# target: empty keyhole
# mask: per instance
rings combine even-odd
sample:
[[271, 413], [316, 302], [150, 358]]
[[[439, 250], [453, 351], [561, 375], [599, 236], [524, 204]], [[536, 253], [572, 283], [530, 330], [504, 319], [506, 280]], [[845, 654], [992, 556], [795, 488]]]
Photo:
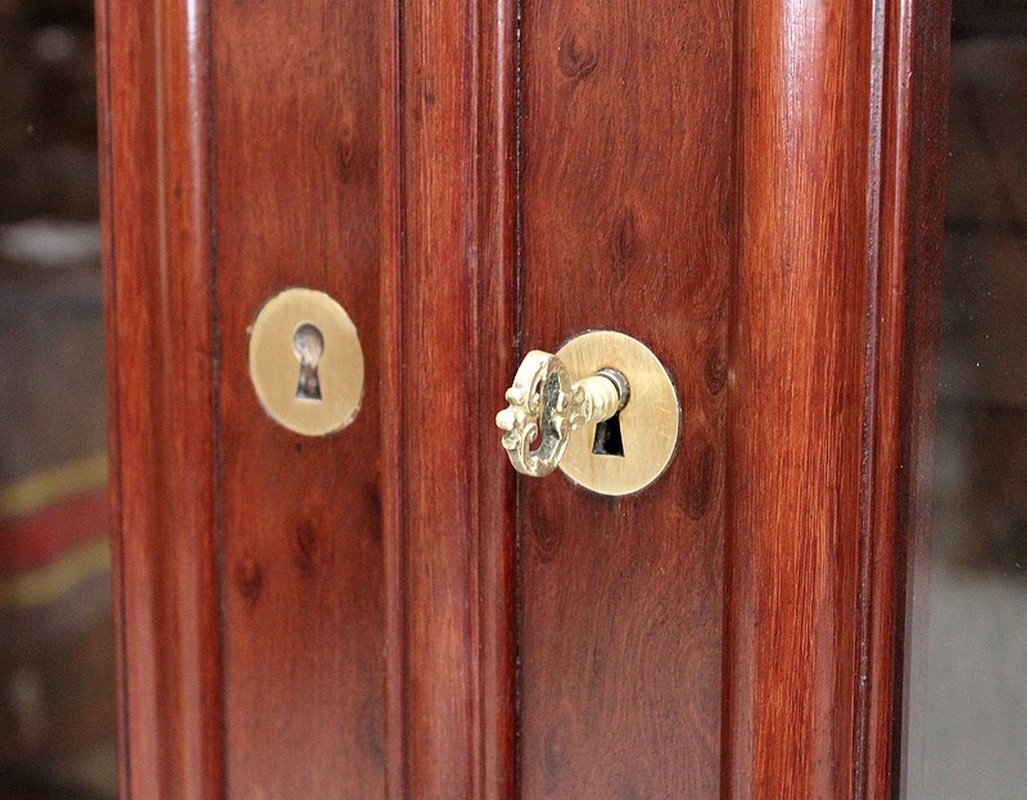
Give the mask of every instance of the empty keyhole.
[[324, 341], [321, 332], [314, 324], [304, 323], [297, 328], [293, 337], [293, 347], [300, 364], [299, 378], [295, 397], [300, 399], [320, 401], [322, 397], [318, 375], [318, 363], [323, 353], [324, 347]]
[[592, 453], [596, 455], [625, 457], [620, 422], [620, 411], [608, 419], [596, 424]]

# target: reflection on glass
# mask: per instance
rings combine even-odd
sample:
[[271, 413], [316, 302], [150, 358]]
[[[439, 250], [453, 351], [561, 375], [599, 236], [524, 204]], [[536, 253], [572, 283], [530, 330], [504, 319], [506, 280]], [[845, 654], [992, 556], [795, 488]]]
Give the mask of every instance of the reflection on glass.
[[107, 798], [114, 796], [113, 667], [106, 526], [102, 341], [92, 6], [90, 0], [0, 0], [0, 798]]
[[949, 140], [950, 144], [935, 486], [935, 525], [932, 543], [927, 642], [927, 671], [922, 711], [923, 788], [918, 800], [1022, 800], [1027, 797], [1027, 4], [1005, 0], [987, 3], [956, 0]]

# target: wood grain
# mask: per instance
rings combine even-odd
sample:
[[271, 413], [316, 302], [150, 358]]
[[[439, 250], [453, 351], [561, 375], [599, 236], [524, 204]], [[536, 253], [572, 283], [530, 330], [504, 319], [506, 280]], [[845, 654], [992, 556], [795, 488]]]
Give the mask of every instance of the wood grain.
[[491, 417], [514, 366], [515, 143], [514, 90], [515, 13], [513, 3], [477, 4], [454, 0], [429, 0], [393, 9], [397, 37], [385, 56], [384, 159], [385, 256], [382, 277], [386, 337], [383, 394], [387, 417], [396, 422], [383, 441], [389, 472], [386, 509], [389, 627], [389, 797], [513, 798], [515, 782], [514, 629], [514, 482], [495, 445]]
[[216, 288], [219, 353], [218, 428], [224, 634], [225, 753], [228, 797], [381, 797], [384, 793], [384, 563], [382, 535], [379, 390], [373, 379], [366, 381], [362, 408], [354, 423], [335, 436], [308, 439], [282, 429], [261, 410], [250, 382], [247, 365], [248, 327], [265, 301], [286, 286], [301, 285], [327, 292], [346, 308], [358, 328], [368, 376], [378, 375], [380, 356], [378, 287], [380, 251], [379, 48], [382, 38], [378, 5], [354, 1], [304, 4], [272, 0], [259, 3], [219, 3], [211, 6], [214, 234], [217, 242]]
[[[886, 797], [904, 772], [897, 755], [914, 695], [898, 681], [915, 656], [918, 603], [929, 471], [947, 9], [923, 0], [738, 5], [724, 0], [595, 3], [444, 0], [315, 3], [100, 0], [106, 264], [124, 798], [473, 798]], [[681, 448], [666, 475], [638, 496], [608, 501], [558, 478], [516, 483], [491, 422], [523, 348], [555, 348], [573, 333], [609, 326], [650, 344], [673, 375], [683, 407]], [[258, 407], [246, 372], [247, 327], [267, 297], [289, 284], [327, 290], [354, 316], [368, 363], [361, 416], [338, 436], [308, 440], [279, 429]]]
[[173, 1], [157, 5], [109, 0], [98, 3], [98, 26], [108, 366], [112, 479], [115, 616], [119, 651], [121, 794], [127, 798], [221, 798], [223, 777], [215, 543], [215, 473], [212, 316], [206, 41], [203, 3]]
[[495, 399], [503, 397], [519, 359], [517, 260], [517, 59], [518, 3], [514, 0], [478, 4], [476, 189], [478, 282], [475, 327], [479, 332], [477, 345], [481, 354], [477, 391], [478, 471], [479, 607], [481, 660], [479, 674], [480, 795], [481, 800], [510, 800], [517, 796], [516, 753], [516, 505], [516, 475], [502, 456], [497, 458], [496, 432], [490, 424], [497, 409]]
[[[477, 466], [478, 428], [467, 429], [454, 472], [454, 447], [436, 429], [460, 430], [467, 408], [478, 414], [512, 370], [513, 314], [513, 60], [515, 14], [511, 3], [484, 10], [427, 2], [398, 14], [398, 4], [306, 7], [267, 3], [168, 6], [168, 20], [119, 6], [101, 74], [113, 87], [104, 117], [110, 150], [107, 225], [111, 374], [120, 391], [112, 405], [112, 453], [120, 467], [118, 563], [124, 674], [124, 796], [510, 796], [514, 779], [512, 476], [494, 461]], [[358, 422], [337, 437], [307, 441], [278, 429], [256, 405], [246, 371], [246, 328], [265, 299], [286, 285], [319, 287], [340, 299], [357, 322], [371, 377]], [[488, 346], [507, 353], [479, 374], [465, 367], [480, 324]], [[477, 284], [477, 237], [484, 251], [504, 263]], [[438, 388], [455, 386], [461, 399], [439, 413]], [[179, 619], [185, 613], [199, 629], [178, 643]], [[198, 697], [181, 702], [181, 671]], [[476, 117], [478, 91], [491, 103], [488, 116]], [[478, 683], [479, 634], [488, 648]], [[143, 423], [126, 428], [135, 402]], [[378, 408], [396, 412], [385, 430]], [[490, 503], [477, 502], [479, 479]], [[160, 77], [164, 95], [147, 89]]]
[[665, 476], [640, 494], [615, 501], [582, 491], [558, 475], [539, 481], [523, 480], [520, 491], [521, 791], [524, 798], [648, 798], [717, 797], [719, 788], [726, 371], [726, 304], [731, 251], [730, 214], [733, 4], [719, 0], [599, 4], [564, 1], [523, 5], [521, 117], [522, 340], [525, 348], [554, 349], [566, 338], [590, 328], [615, 328], [651, 345], [676, 382], [683, 410], [680, 449]]
[[927, 571], [934, 499], [932, 488], [944, 222], [950, 54], [951, 3], [926, 0], [900, 0], [889, 5], [884, 74], [880, 297], [875, 470], [874, 541], [868, 657], [867, 754], [862, 797], [924, 797], [921, 779], [924, 755], [921, 741], [925, 661], [927, 657]]
[[842, 3], [792, 4], [748, 9], [739, 23], [739, 155], [736, 187], [739, 214], [732, 331], [728, 541], [732, 589], [728, 620], [726, 777], [728, 796], [887, 797], [893, 789], [893, 750], [900, 735], [895, 690], [905, 598], [904, 547], [924, 526], [925, 475], [929, 473], [938, 246], [943, 125], [937, 111], [945, 75], [948, 15], [944, 5], [899, 0], [875, 9]]
[[859, 579], [866, 483], [863, 467], [869, 272], [873, 263], [874, 197], [867, 192], [874, 159], [871, 86], [875, 30], [872, 6], [831, 0], [813, 5], [794, 1], [746, 7], [739, 22], [737, 227], [732, 316], [727, 537], [731, 580], [728, 623], [726, 796], [846, 798], [853, 796], [859, 636]]
[[403, 788], [392, 790], [395, 797], [461, 798], [474, 796], [478, 782], [480, 741], [477, 735], [478, 628], [477, 437], [467, 422], [469, 409], [476, 408], [476, 371], [467, 356], [476, 351], [477, 331], [473, 324], [477, 265], [473, 257], [474, 55], [470, 5], [460, 0], [432, 0], [404, 5], [399, 16], [398, 68], [395, 121], [400, 133], [390, 167], [399, 173], [399, 220], [401, 244], [397, 259], [388, 265], [398, 317], [393, 357], [400, 366], [392, 407], [398, 410], [397, 470], [393, 474], [401, 511], [387, 541], [398, 549], [402, 618]]

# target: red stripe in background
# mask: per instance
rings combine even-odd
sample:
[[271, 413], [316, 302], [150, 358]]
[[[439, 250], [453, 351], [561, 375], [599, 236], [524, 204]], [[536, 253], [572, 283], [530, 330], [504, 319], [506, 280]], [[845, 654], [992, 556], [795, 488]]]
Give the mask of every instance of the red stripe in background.
[[75, 496], [41, 509], [27, 516], [0, 518], [0, 575], [8, 575], [41, 567], [53, 561], [69, 548], [106, 535], [108, 522], [107, 492], [104, 488], [96, 491]]

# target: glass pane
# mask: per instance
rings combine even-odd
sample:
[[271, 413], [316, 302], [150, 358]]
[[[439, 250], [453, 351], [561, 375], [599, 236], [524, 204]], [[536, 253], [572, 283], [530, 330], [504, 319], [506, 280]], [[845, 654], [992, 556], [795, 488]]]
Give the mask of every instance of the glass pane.
[[926, 677], [916, 713], [922, 761], [922, 786], [908, 793], [911, 797], [945, 800], [1021, 800], [1027, 796], [1027, 2], [955, 0], [950, 139], [934, 511], [926, 643]]
[[93, 18], [91, 0], [0, 0], [0, 798], [107, 798], [115, 795], [113, 668], [107, 533], [103, 375]]

